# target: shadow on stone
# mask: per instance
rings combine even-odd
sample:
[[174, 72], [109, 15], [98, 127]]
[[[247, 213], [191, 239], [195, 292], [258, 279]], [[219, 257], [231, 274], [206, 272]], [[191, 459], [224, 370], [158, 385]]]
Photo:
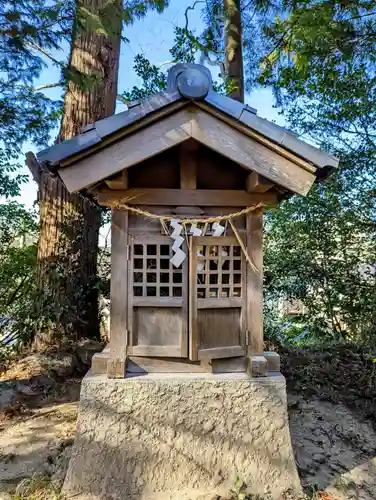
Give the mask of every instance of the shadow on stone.
[[256, 493], [279, 499], [284, 490], [291, 489], [300, 494], [300, 484], [293, 456], [288, 426], [285, 381], [281, 375], [250, 380], [245, 374], [213, 374], [156, 374], [122, 380], [110, 380], [103, 376], [88, 376], [83, 380], [77, 435], [64, 487], [64, 493], [79, 499], [90, 498], [97, 500], [145, 499], [144, 500], [185, 498], [193, 500], [210, 495], [228, 493], [237, 475]]

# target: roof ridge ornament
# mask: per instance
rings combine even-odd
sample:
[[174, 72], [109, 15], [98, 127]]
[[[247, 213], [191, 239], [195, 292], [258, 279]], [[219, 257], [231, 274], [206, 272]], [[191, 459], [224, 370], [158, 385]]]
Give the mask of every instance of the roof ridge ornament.
[[193, 100], [200, 99], [204, 99], [208, 93], [212, 90], [212, 80], [210, 71], [205, 66], [191, 63], [179, 63], [170, 68], [168, 75], [167, 90], [170, 91], [174, 91], [178, 90], [183, 97]]

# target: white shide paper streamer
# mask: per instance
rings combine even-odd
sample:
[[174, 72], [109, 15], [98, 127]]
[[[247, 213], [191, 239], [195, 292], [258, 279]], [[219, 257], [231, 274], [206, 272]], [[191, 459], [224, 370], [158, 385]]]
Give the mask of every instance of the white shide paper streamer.
[[172, 231], [171, 237], [174, 241], [172, 248], [174, 254], [170, 261], [175, 267], [179, 267], [186, 258], [186, 253], [180, 248], [184, 241], [184, 239], [181, 235], [183, 227], [178, 220], [174, 219], [169, 223], [173, 229], [173, 233]]

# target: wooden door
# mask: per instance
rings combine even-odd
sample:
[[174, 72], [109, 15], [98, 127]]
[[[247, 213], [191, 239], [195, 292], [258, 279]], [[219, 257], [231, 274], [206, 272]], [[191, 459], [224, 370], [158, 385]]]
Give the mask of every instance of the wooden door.
[[235, 237], [192, 237], [190, 241], [190, 284], [189, 307], [190, 359], [196, 360], [232, 357], [246, 355], [246, 264], [240, 245]]
[[187, 325], [188, 321], [187, 303], [188, 261], [187, 258], [179, 268], [175, 268], [170, 262], [172, 255], [171, 238], [162, 236], [152, 236], [148, 237], [135, 237], [131, 239], [130, 252], [129, 281], [130, 287], [128, 315], [130, 339], [129, 353], [138, 356], [187, 357], [188, 353], [187, 343], [188, 337]]

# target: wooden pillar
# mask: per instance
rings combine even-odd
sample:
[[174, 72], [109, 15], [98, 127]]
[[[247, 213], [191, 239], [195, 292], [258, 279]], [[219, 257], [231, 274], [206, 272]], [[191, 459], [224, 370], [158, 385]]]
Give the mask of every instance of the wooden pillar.
[[198, 145], [197, 142], [192, 139], [183, 142], [180, 146], [180, 189], [197, 189], [197, 149]]
[[263, 207], [247, 214], [247, 250], [257, 270], [252, 269], [250, 265], [247, 266], [247, 325], [249, 337], [248, 356], [263, 356]]
[[111, 239], [111, 306], [110, 329], [110, 357], [107, 366], [107, 375], [111, 378], [121, 378], [125, 377], [126, 371], [128, 337], [127, 322], [128, 290], [128, 214], [126, 210], [112, 209], [112, 216]]

